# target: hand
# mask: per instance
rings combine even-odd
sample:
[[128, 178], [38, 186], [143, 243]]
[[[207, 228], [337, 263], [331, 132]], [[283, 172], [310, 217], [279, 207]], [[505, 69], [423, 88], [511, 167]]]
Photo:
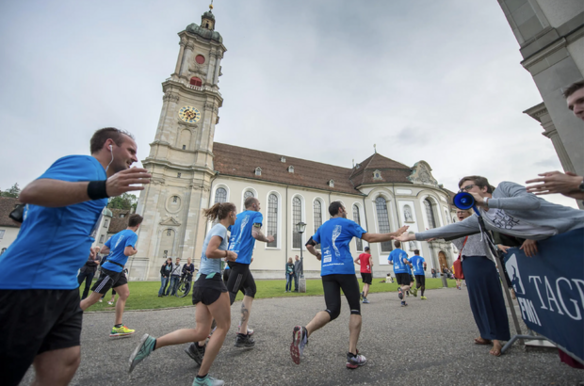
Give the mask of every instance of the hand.
[[402, 233], [399, 237], [395, 237], [395, 240], [397, 240], [401, 242], [405, 242], [415, 240], [415, 234], [413, 233]]
[[106, 186], [106, 193], [111, 197], [118, 196], [130, 191], [143, 190], [144, 186], [132, 186], [132, 184], [149, 184], [151, 176], [146, 169], [133, 167], [135, 168], [126, 169], [119, 172], [107, 179]]
[[539, 195], [558, 193], [571, 197], [575, 193], [580, 193], [579, 186], [582, 183], [583, 177], [577, 175], [571, 172], [562, 173], [558, 171], [537, 174], [543, 178], [539, 178], [526, 181], [526, 184], [535, 184], [526, 187], [527, 192]]
[[431, 238], [424, 241], [430, 242], [434, 241], [438, 238]]
[[230, 261], [235, 262], [238, 256], [237, 253], [236, 253], [232, 251], [228, 251], [226, 258], [227, 261]]
[[95, 248], [90, 248], [90, 253], [89, 257], [93, 260], [97, 259], [96, 258], [97, 252]]
[[525, 241], [519, 249], [523, 250], [527, 257], [531, 257], [535, 256], [538, 252], [537, 246], [537, 242], [534, 240], [525, 240]]
[[321, 253], [318, 253], [316, 256], [317, 260], [319, 260], [320, 261], [322, 256]]
[[509, 251], [507, 250], [511, 248], [512, 247], [501, 245], [503, 244], [499, 244], [498, 243], [497, 248], [500, 250], [504, 253], [506, 253]]
[[485, 206], [483, 197], [478, 193], [474, 192], [467, 192], [470, 194], [474, 197], [476, 205], [479, 206]]
[[274, 241], [275, 240], [273, 236], [269, 235], [265, 238], [269, 241], [266, 242], [270, 243]]
[[400, 228], [395, 232], [391, 233], [393, 239], [395, 239], [401, 235], [406, 232], [409, 227], [410, 226], [403, 226]]

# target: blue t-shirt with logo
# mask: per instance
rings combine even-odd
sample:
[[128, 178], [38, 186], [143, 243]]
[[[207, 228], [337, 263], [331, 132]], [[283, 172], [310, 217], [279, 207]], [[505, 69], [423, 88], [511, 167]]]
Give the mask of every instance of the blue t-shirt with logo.
[[264, 219], [260, 212], [252, 211], [247, 210], [238, 215], [235, 224], [231, 228], [231, 235], [229, 243], [229, 251], [232, 251], [238, 254], [237, 263], [246, 264], [250, 265], [255, 243], [255, 240], [252, 236], [252, 229], [254, 224], [259, 224], [260, 228]]
[[[77, 272], [86, 262], [96, 233], [102, 211], [107, 204], [107, 199], [87, 201], [63, 207], [44, 207], [30, 204], [26, 205], [23, 223], [16, 239], [0, 258], [0, 289], [74, 289], [78, 287]], [[104, 168], [94, 157], [77, 155], [63, 157], [55, 162], [39, 179], [49, 179], [73, 182], [103, 180], [107, 178]]]
[[[105, 269], [116, 272], [121, 272], [129, 257], [124, 254], [125, 248], [129, 246], [135, 248], [138, 237], [134, 231], [126, 229], [112, 236], [105, 244], [110, 249], [110, 253], [107, 257], [107, 261], [101, 267]], [[112, 262], [118, 263], [114, 265]]]
[[355, 222], [344, 218], [338, 217], [329, 220], [319, 227], [312, 239], [317, 243], [321, 243], [321, 276], [336, 274], [355, 274], [355, 270], [354, 261], [350, 252], [350, 243], [353, 237], [361, 238], [366, 231]]
[[407, 266], [403, 261], [404, 258], [407, 259], [407, 255], [406, 252], [401, 249], [397, 248], [391, 252], [388, 258], [388, 262], [393, 263], [393, 269], [395, 274], [400, 273], [408, 273], [408, 269], [405, 267]]
[[409, 260], [412, 264], [413, 265], [414, 275], [425, 275], [425, 273], [423, 267], [425, 260], [424, 258], [418, 255], [414, 255], [414, 256], [409, 259]]
[[214, 236], [218, 236], [222, 239], [218, 249], [223, 251], [227, 249], [228, 245], [227, 236], [227, 228], [220, 223], [216, 223], [211, 229], [207, 235], [204, 241], [202, 252], [199, 272], [202, 274], [208, 275], [212, 273], [221, 273], [221, 258], [217, 258], [209, 259], [206, 255], [206, 251], [211, 240]]

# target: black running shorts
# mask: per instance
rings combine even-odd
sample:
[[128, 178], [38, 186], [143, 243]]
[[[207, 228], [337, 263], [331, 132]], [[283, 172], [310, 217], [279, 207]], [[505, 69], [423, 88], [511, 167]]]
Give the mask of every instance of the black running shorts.
[[221, 273], [216, 273], [211, 277], [209, 279], [207, 275], [201, 274], [194, 284], [193, 288], [192, 301], [194, 305], [200, 302], [207, 306], [216, 302], [222, 293], [227, 292], [227, 289], [221, 277]]
[[411, 282], [410, 280], [411, 280], [410, 274], [406, 273], [397, 273], [395, 274], [397, 282], [397, 283], [401, 285], [407, 285], [409, 286]]
[[230, 269], [229, 278], [226, 284], [228, 290], [230, 294], [230, 300], [232, 305], [238, 292], [241, 288], [245, 291], [245, 296], [255, 297], [256, 289], [255, 281], [249, 269], [249, 264], [244, 264], [232, 262], [228, 262]]
[[341, 288], [349, 304], [351, 314], [356, 314], [360, 315], [360, 292], [358, 280], [355, 274], [334, 274], [322, 276], [322, 280], [326, 306], [327, 307], [326, 311], [331, 315], [331, 320], [334, 320], [339, 315], [341, 308]]
[[415, 275], [416, 281], [420, 286], [425, 286], [425, 275]]
[[110, 288], [116, 288], [123, 285], [128, 283], [126, 275], [124, 271], [120, 272], [116, 272], [102, 268], [101, 271], [100, 277], [92, 287], [92, 291], [99, 293], [103, 295], [108, 292]]
[[371, 285], [372, 283], [372, 273], [367, 273], [361, 272], [361, 275], [363, 284], [367, 284]]
[[79, 288], [69, 290], [44, 290], [40, 289], [18, 290], [0, 290], [0, 374], [2, 374], [2, 385], [13, 386], [18, 384], [37, 355], [50, 351], [79, 346], [82, 323], [82, 311], [80, 307]]

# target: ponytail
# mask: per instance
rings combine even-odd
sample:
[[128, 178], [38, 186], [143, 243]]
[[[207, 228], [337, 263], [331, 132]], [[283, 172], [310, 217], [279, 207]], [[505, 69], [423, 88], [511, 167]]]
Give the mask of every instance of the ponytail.
[[224, 203], [215, 203], [212, 207], [208, 209], [204, 209], [204, 215], [209, 221], [222, 220], [226, 218], [229, 213], [236, 210], [235, 205], [229, 202]]

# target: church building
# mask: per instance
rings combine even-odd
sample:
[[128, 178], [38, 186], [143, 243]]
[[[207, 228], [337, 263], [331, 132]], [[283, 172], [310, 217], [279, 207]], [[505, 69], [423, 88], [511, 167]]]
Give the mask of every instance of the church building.
[[[273, 243], [256, 242], [251, 269], [256, 278], [283, 279], [287, 258], [303, 254], [305, 277], [319, 277], [321, 263], [306, 251], [304, 244], [320, 225], [329, 219], [328, 206], [333, 201], [340, 200], [351, 214], [350, 218], [372, 233], [387, 233], [407, 224], [413, 232], [446, 225], [454, 221], [454, 209], [450, 205], [452, 193], [445, 189], [432, 177], [430, 165], [424, 161], [408, 166], [376, 153], [351, 168], [335, 166], [293, 157], [289, 154], [270, 153], [213, 141], [223, 99], [218, 85], [221, 74], [221, 61], [226, 51], [221, 35], [215, 30], [216, 20], [211, 9], [202, 15], [200, 25], [193, 23], [180, 33], [180, 48], [174, 72], [162, 84], [164, 94], [160, 118], [149, 156], [141, 162], [152, 175], [152, 182], [141, 192], [136, 212], [144, 216], [144, 220], [139, 230], [138, 253], [132, 258], [130, 276], [131, 280], [158, 280], [160, 267], [168, 257], [192, 258], [195, 266], [199, 266], [203, 242], [210, 225], [203, 216], [202, 210], [218, 202], [230, 201], [242, 212], [244, 199], [251, 196], [259, 199], [264, 220], [262, 233], [275, 236]], [[454, 258], [451, 243], [437, 241], [429, 243], [411, 242], [402, 247], [412, 257], [412, 249], [419, 249], [428, 263], [428, 276], [431, 268], [450, 267]], [[393, 271], [386, 258], [394, 247], [391, 242], [370, 245], [375, 264], [374, 277], [383, 276]], [[350, 246], [356, 258], [368, 244], [356, 239]], [[307, 224], [304, 233], [298, 233], [296, 225], [301, 222]]]

